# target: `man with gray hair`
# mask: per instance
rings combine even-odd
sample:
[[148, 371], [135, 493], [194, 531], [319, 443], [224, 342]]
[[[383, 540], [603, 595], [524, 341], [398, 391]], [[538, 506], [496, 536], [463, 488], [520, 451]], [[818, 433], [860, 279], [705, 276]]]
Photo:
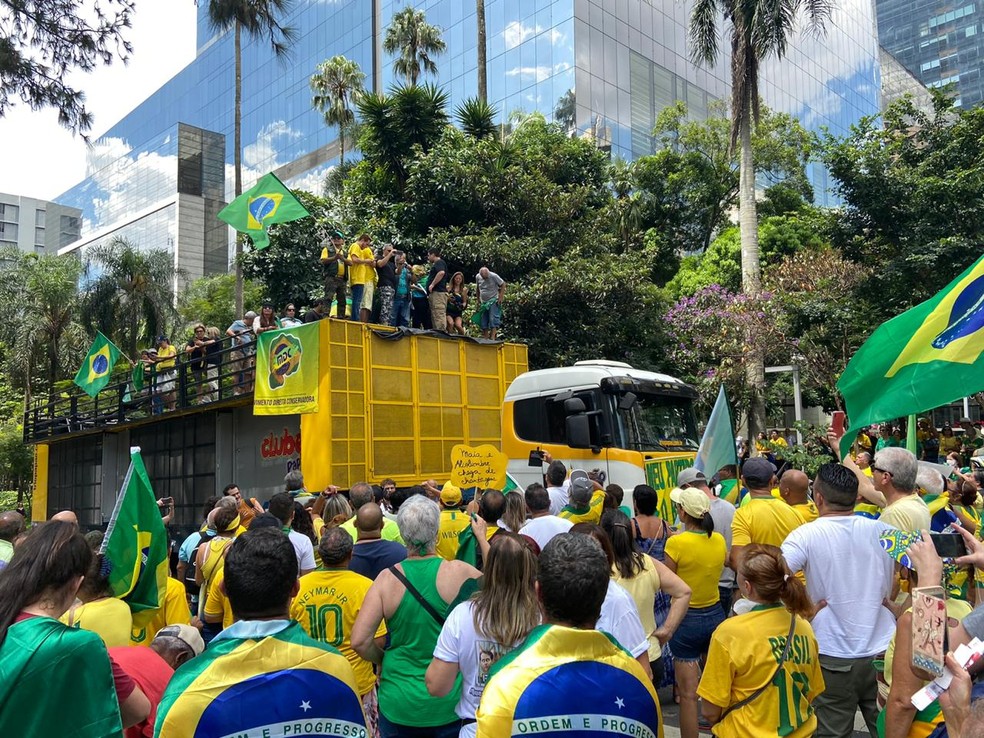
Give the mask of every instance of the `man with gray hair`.
[[[349, 492], [349, 499], [354, 513], [352, 517], [338, 527], [348, 532], [353, 541], [359, 540], [356, 525], [356, 516], [360, 508], [369, 503], [375, 503], [375, 496], [372, 486], [366, 482], [358, 482], [352, 486]], [[382, 540], [394, 541], [402, 545], [403, 541], [397, 523], [389, 518], [384, 518], [381, 536]]]
[[928, 506], [918, 493], [916, 482], [918, 463], [914, 454], [901, 447], [886, 447], [877, 452], [871, 467], [874, 487], [884, 495], [887, 503], [880, 516], [880, 521], [903, 531], [916, 532], [930, 528], [931, 518]]
[[[352, 649], [351, 640], [352, 627], [372, 584], [371, 580], [349, 569], [353, 554], [353, 541], [346, 531], [336, 527], [325, 529], [318, 548], [323, 568], [300, 577], [299, 590], [292, 603], [290, 613], [292, 619], [298, 622], [311, 637], [337, 648], [348, 660], [355, 674], [359, 694], [370, 726], [374, 726], [378, 719], [378, 712], [373, 665], [361, 657]], [[375, 640], [381, 649], [385, 643], [386, 626], [381, 622], [375, 634]]]

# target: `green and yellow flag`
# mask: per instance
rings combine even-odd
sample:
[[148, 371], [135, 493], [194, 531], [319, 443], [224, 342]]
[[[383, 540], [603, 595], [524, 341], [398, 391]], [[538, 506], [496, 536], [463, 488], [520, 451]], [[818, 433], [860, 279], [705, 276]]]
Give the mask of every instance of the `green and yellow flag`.
[[99, 331], [74, 379], [74, 383], [80, 387], [85, 393], [94, 398], [109, 382], [114, 365], [122, 352], [106, 337]]
[[250, 189], [231, 202], [218, 213], [217, 217], [239, 231], [248, 234], [252, 239], [257, 250], [265, 248], [269, 245], [267, 229], [270, 225], [296, 220], [310, 215], [297, 198], [272, 172], [263, 177]]
[[257, 339], [256, 371], [254, 389], [254, 415], [268, 415], [310, 413], [318, 412], [319, 406], [320, 337], [318, 321], [301, 326], [261, 333]]
[[[925, 411], [946, 404], [984, 389], [984, 256], [934, 297], [879, 326], [849, 362], [837, 386], [844, 398], [851, 427], [857, 429], [869, 424]], [[848, 433], [842, 441], [842, 452], [846, 453], [856, 434]]]
[[154, 610], [163, 604], [168, 567], [168, 537], [147, 471], [142, 460], [139, 447], [131, 447], [131, 462], [110, 520], [100, 551], [111, 564], [109, 582], [115, 596], [128, 603], [133, 613], [135, 628], [144, 627], [154, 615]]

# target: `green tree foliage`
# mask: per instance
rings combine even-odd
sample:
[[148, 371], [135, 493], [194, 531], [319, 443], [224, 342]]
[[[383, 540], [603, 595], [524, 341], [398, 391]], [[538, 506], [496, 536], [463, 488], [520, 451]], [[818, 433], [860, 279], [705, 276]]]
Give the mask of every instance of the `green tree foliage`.
[[299, 190], [293, 192], [312, 217], [275, 225], [270, 228], [270, 246], [262, 250], [251, 249], [245, 252], [243, 259], [244, 274], [248, 280], [253, 280], [263, 287], [263, 297], [273, 300], [276, 310], [282, 309], [288, 302], [294, 302], [300, 311], [302, 305], [310, 305], [313, 300], [323, 296], [324, 291], [319, 260], [322, 242], [329, 229], [334, 229], [328, 211], [328, 203], [320, 197]]
[[352, 104], [362, 92], [365, 75], [356, 62], [339, 55], [320, 63], [310, 82], [311, 89], [315, 93], [312, 99], [313, 107], [323, 113], [326, 125], [338, 127], [340, 153], [339, 158], [340, 164], [344, 164], [345, 144], [346, 131], [356, 122]]
[[933, 114], [922, 113], [907, 100], [896, 102], [886, 112], [882, 123], [874, 118], [862, 119], [845, 139], [825, 138], [822, 157], [837, 181], [837, 191], [845, 203], [840, 233], [834, 239], [849, 259], [878, 266], [868, 276], [866, 290], [872, 297], [872, 316], [880, 322], [935, 294], [984, 252], [984, 106], [966, 110], [953, 109], [952, 101], [937, 95]]
[[173, 254], [163, 249], [145, 251], [123, 238], [115, 238], [107, 243], [94, 246], [86, 253], [83, 265], [85, 289], [82, 298], [83, 323], [90, 332], [98, 330], [115, 342], [131, 359], [135, 358], [139, 344], [154, 345], [157, 335], [176, 326], [177, 315], [174, 305], [174, 286], [180, 272], [175, 268]]
[[92, 126], [92, 115], [85, 107], [85, 93], [68, 83], [74, 72], [90, 72], [102, 64], [107, 66], [115, 60], [126, 62], [132, 50], [131, 44], [122, 36], [130, 24], [134, 6], [133, 0], [103, 0], [96, 2], [73, 0], [18, 0], [1, 3], [0, 20], [0, 118], [20, 99], [34, 110], [52, 107], [57, 109], [59, 123], [74, 132], [85, 134]]
[[437, 65], [432, 58], [446, 51], [446, 45], [441, 36], [441, 29], [426, 22], [425, 12], [408, 6], [393, 15], [392, 20], [386, 31], [383, 42], [383, 48], [386, 53], [397, 56], [392, 65], [396, 74], [405, 77], [409, 86], [415, 86], [421, 74], [437, 75]]
[[[485, 101], [479, 98], [469, 98], [456, 109], [455, 117], [462, 131], [466, 134], [478, 139], [491, 138], [497, 134], [498, 128], [494, 121], [498, 114], [496, 109]], [[479, 0], [480, 4], [485, 0]]]
[[[199, 322], [219, 328], [223, 331], [238, 317], [235, 312], [235, 278], [233, 274], [221, 274], [202, 277], [188, 284], [179, 295], [178, 310], [183, 328], [187, 329]], [[247, 309], [252, 309], [258, 312], [260, 303], [265, 296], [265, 287], [263, 283], [249, 279], [244, 282], [244, 303]]]

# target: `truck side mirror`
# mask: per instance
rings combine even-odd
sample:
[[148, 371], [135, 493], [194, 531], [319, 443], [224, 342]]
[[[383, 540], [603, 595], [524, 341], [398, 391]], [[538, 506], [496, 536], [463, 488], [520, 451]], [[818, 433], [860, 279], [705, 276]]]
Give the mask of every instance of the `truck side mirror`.
[[592, 445], [591, 441], [590, 420], [588, 416], [583, 414], [577, 415], [569, 415], [566, 419], [565, 424], [567, 444], [572, 448], [590, 448]]
[[583, 399], [577, 397], [573, 397], [564, 400], [564, 406], [565, 414], [569, 416], [583, 413], [587, 410]]

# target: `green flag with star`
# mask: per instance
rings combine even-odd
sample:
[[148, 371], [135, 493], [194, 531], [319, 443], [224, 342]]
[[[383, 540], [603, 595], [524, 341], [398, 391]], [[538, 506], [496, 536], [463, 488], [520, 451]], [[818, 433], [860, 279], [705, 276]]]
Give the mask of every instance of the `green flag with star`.
[[257, 250], [269, 246], [268, 227], [273, 224], [287, 222], [310, 216], [310, 214], [291, 191], [271, 172], [264, 176], [252, 187], [222, 209], [217, 217], [237, 230], [250, 236]]
[[[848, 363], [837, 385], [844, 398], [851, 427], [857, 429], [870, 424], [925, 411], [954, 401], [984, 389], [984, 256], [935, 296], [879, 326]], [[847, 453], [854, 436], [851, 432], [842, 439], [842, 453]]]

